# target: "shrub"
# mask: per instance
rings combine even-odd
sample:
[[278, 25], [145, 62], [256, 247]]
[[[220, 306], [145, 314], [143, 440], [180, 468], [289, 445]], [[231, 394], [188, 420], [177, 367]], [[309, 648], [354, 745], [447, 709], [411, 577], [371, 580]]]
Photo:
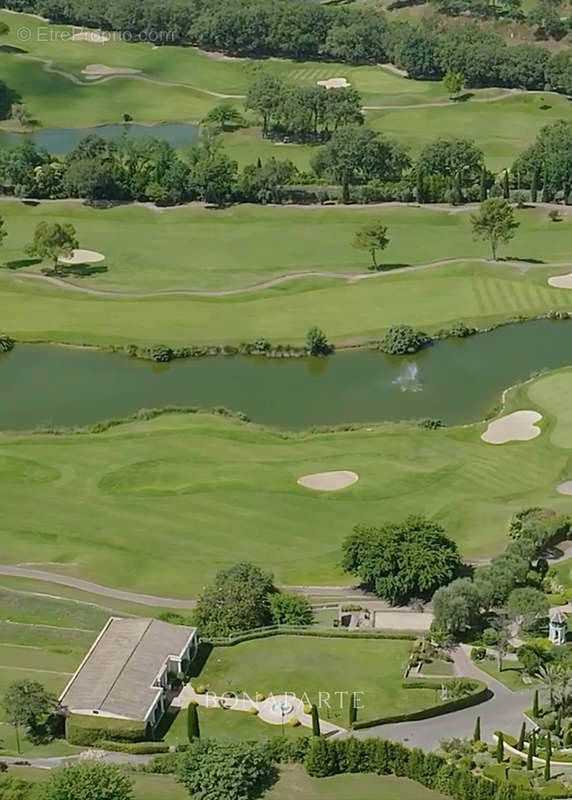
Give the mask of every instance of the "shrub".
[[195, 686], [193, 686], [193, 688], [196, 693], [201, 695], [206, 693], [207, 691], [207, 687], [203, 684], [198, 684]]
[[471, 659], [474, 661], [480, 661], [484, 659], [486, 655], [486, 648], [478, 646], [480, 647], [473, 647], [471, 650]]
[[299, 719], [295, 717], [293, 717], [287, 723], [289, 727], [299, 727], [301, 724]]
[[262, 702], [266, 699], [267, 695], [263, 693], [259, 692], [256, 692], [255, 697], [255, 701], [258, 702]]
[[483, 632], [481, 638], [482, 641], [485, 646], [492, 646], [496, 644], [498, 640], [498, 631], [493, 628], [486, 628]]
[[460, 321], [455, 323], [448, 331], [450, 337], [463, 338], [474, 335], [478, 332], [476, 327], [466, 325], [464, 322]]
[[122, 742], [110, 740], [103, 740], [97, 743], [101, 749], [116, 752], [141, 755], [148, 754], [153, 754], [168, 753], [170, 748], [169, 744], [165, 742]]
[[14, 347], [15, 343], [14, 339], [5, 334], [0, 334], [0, 352], [7, 352], [11, 351]]
[[[158, 756], [152, 759], [147, 764], [143, 765], [142, 770], [146, 772], [160, 774], [173, 774], [177, 772], [181, 759], [180, 752], [175, 753], [169, 753], [162, 756]], [[188, 748], [188, 745], [184, 745], [185, 749]]]
[[132, 721], [116, 720], [113, 724], [108, 720], [99, 720], [95, 717], [72, 714], [66, 718], [65, 731], [65, 737], [70, 744], [81, 746], [91, 746], [96, 745], [103, 741], [141, 742], [147, 740], [147, 728], [144, 723], [138, 724]]
[[416, 330], [410, 326], [406, 325], [391, 326], [385, 336], [379, 344], [379, 349], [388, 354], [401, 355], [416, 352], [429, 344], [432, 339], [423, 332]]
[[254, 706], [252, 706], [248, 709], [248, 713], [252, 715], [258, 715], [259, 713], [259, 709]]

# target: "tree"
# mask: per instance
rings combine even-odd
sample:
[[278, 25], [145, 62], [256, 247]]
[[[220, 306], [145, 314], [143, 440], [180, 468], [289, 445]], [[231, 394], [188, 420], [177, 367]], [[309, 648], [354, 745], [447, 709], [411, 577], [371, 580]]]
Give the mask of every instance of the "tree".
[[10, 115], [12, 119], [17, 121], [20, 125], [20, 126], [25, 127], [29, 125], [31, 121], [31, 116], [25, 104], [21, 103], [12, 103], [10, 111]]
[[[34, 784], [11, 774], [10, 775], [0, 776], [0, 797], [3, 800], [31, 800], [34, 790]], [[2, 771], [0, 767], [0, 772]]]
[[25, 249], [29, 255], [36, 256], [42, 259], [51, 258], [53, 263], [54, 271], [58, 270], [58, 261], [61, 256], [71, 257], [74, 249], [79, 247], [75, 229], [71, 224], [67, 223], [63, 224], [57, 223], [40, 222], [36, 227], [33, 242]]
[[510, 640], [507, 632], [503, 627], [499, 632], [496, 645], [497, 655], [497, 664], [499, 672], [502, 672], [503, 668], [503, 659], [509, 648]]
[[561, 667], [557, 664], [547, 663], [538, 671], [538, 676], [543, 686], [548, 690], [549, 696], [549, 705], [554, 708], [555, 694], [562, 677], [562, 672]]
[[223, 102], [210, 110], [202, 121], [203, 125], [211, 125], [216, 129], [224, 131], [240, 127], [245, 124], [245, 119], [235, 107], [230, 102]]
[[325, 334], [320, 328], [313, 326], [308, 332], [306, 340], [306, 349], [309, 354], [313, 356], [321, 356], [330, 354], [333, 349], [331, 344], [329, 343]]
[[548, 730], [546, 740], [546, 749], [544, 771], [544, 779], [547, 783], [551, 777], [551, 757], [552, 753], [551, 736]]
[[423, 332], [415, 329], [407, 325], [397, 325], [389, 328], [386, 334], [379, 344], [379, 347], [383, 352], [394, 355], [403, 355], [416, 352], [424, 347], [430, 342], [430, 338]]
[[496, 754], [497, 762], [500, 764], [504, 761], [504, 736], [501, 730], [497, 735], [497, 750]]
[[215, 205], [220, 206], [227, 202], [232, 192], [238, 168], [237, 163], [229, 158], [227, 154], [223, 152], [220, 140], [207, 132], [203, 136], [199, 145], [193, 148], [189, 153], [190, 169], [190, 182], [193, 189], [204, 202]]
[[312, 703], [311, 708], [312, 730], [313, 736], [321, 736], [319, 716], [317, 706]]
[[488, 199], [481, 203], [479, 214], [471, 215], [472, 228], [474, 236], [488, 241], [491, 245], [492, 259], [497, 260], [497, 251], [499, 243], [507, 243], [511, 241], [519, 224], [514, 218], [514, 212], [510, 204], [506, 199], [494, 197]]
[[449, 71], [444, 77], [443, 82], [445, 88], [449, 96], [452, 98], [460, 94], [464, 83], [464, 77], [462, 73], [458, 72], [453, 72]]
[[538, 689], [536, 689], [534, 693], [533, 703], [532, 710], [532, 715], [534, 719], [538, 718], [539, 714], [539, 696]]
[[527, 760], [526, 767], [529, 772], [533, 770], [534, 766], [533, 757], [533, 745], [534, 731], [533, 731], [530, 738], [529, 745], [527, 751]]
[[545, 593], [533, 587], [521, 587], [513, 590], [508, 598], [506, 610], [509, 618], [515, 622], [520, 629], [528, 629], [537, 619], [548, 616], [550, 605], [549, 599]]
[[351, 729], [355, 723], [357, 719], [357, 699], [356, 695], [353, 691], [350, 696], [349, 715], [349, 725]]
[[269, 601], [270, 595], [275, 592], [272, 575], [264, 572], [250, 562], [240, 562], [230, 568], [220, 571], [215, 577], [213, 584], [204, 588], [197, 601], [197, 605], [192, 614], [193, 621], [202, 636], [225, 636], [235, 631], [242, 631], [270, 624], [271, 620]]
[[526, 724], [523, 720], [521, 727], [519, 738], [517, 744], [517, 749], [522, 752], [524, 749], [526, 733]]
[[439, 175], [452, 180], [458, 175], [461, 180], [461, 186], [478, 181], [484, 165], [484, 155], [482, 150], [469, 140], [457, 138], [439, 138], [426, 145], [422, 150], [417, 161], [417, 166], [421, 168], [425, 175]]
[[47, 779], [40, 787], [39, 794], [39, 800], [103, 800], [133, 800], [133, 781], [116, 766], [95, 761], [83, 761], [68, 765], [59, 769], [51, 770]]
[[358, 576], [365, 585], [393, 604], [406, 601], [413, 596], [427, 596], [452, 579], [460, 565], [460, 558], [456, 544], [446, 536], [443, 528], [436, 523], [421, 516], [410, 516], [400, 523], [386, 523], [378, 528], [358, 525], [344, 541], [342, 547], [342, 568], [347, 572]]
[[273, 76], [266, 73], [260, 73], [253, 83], [249, 86], [245, 104], [245, 108], [255, 111], [262, 117], [263, 127], [262, 133], [265, 137], [268, 133], [270, 118], [280, 109], [285, 88], [281, 80]]
[[378, 267], [376, 259], [376, 251], [385, 249], [389, 243], [389, 239], [387, 235], [387, 226], [380, 223], [372, 223], [363, 227], [355, 233], [354, 237], [353, 246], [357, 249], [364, 250], [370, 253], [372, 260], [372, 268], [376, 270]]
[[477, 716], [473, 735], [473, 742], [480, 742], [481, 738], [481, 733], [480, 716]]
[[191, 742], [195, 739], [200, 738], [200, 730], [198, 712], [198, 704], [192, 700], [188, 705], [187, 710], [187, 734], [189, 742]]
[[456, 634], [469, 630], [477, 625], [481, 617], [481, 597], [477, 587], [469, 578], [460, 578], [437, 590], [433, 597], [433, 606], [435, 622], [440, 629]]
[[272, 617], [272, 621], [276, 624], [295, 625], [310, 625], [313, 621], [314, 617], [312, 607], [306, 597], [300, 594], [295, 594], [275, 593], [270, 596], [270, 612]]
[[4, 228], [4, 221], [3, 217], [0, 216], [0, 247], [3, 243], [3, 241], [6, 237], [8, 235]]
[[276, 774], [270, 753], [262, 744], [242, 742], [194, 739], [190, 744], [187, 751], [181, 754], [177, 775], [178, 781], [184, 785], [193, 797], [215, 800], [248, 800], [255, 797], [275, 780]]
[[3, 698], [3, 705], [8, 722], [15, 728], [18, 753], [21, 752], [19, 729], [24, 726], [32, 730], [46, 717], [54, 710], [56, 702], [54, 697], [38, 682], [26, 679], [19, 682], [11, 684], [6, 691]]
[[337, 764], [335, 750], [331, 747], [330, 742], [327, 738], [320, 736], [316, 736], [311, 739], [306, 756], [305, 764], [308, 775], [315, 777], [326, 777], [337, 773]]

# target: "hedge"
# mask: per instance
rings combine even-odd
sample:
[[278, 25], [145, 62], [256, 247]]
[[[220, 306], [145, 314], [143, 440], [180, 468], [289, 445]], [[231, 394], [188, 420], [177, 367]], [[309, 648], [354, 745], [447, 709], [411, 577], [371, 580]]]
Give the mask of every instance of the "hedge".
[[114, 720], [107, 718], [100, 720], [101, 724], [98, 725], [98, 718], [85, 715], [70, 714], [66, 717], [65, 732], [65, 738], [71, 744], [82, 746], [92, 746], [104, 741], [141, 742], [147, 740], [147, 727], [145, 723], [132, 720]]
[[335, 628], [324, 630], [300, 627], [282, 627], [278, 627], [258, 630], [247, 631], [226, 637], [201, 637], [201, 641], [217, 646], [231, 646], [245, 641], [265, 638], [273, 636], [290, 635], [329, 638], [370, 639], [387, 639], [413, 641], [418, 638], [419, 633], [402, 631], [398, 632], [378, 630], [365, 632], [348, 632]]
[[98, 746], [104, 750], [139, 755], [168, 753], [170, 750], [170, 745], [165, 742], [151, 742], [147, 741], [135, 742], [123, 742], [108, 740], [98, 741]]
[[[491, 696], [491, 692], [483, 682], [474, 680], [477, 689], [470, 695], [452, 700], [414, 712], [388, 716], [366, 721], [353, 723], [353, 729], [360, 729], [385, 724], [427, 719], [467, 708], [485, 701]], [[437, 688], [441, 684], [435, 679], [407, 681], [402, 682], [402, 688]]]

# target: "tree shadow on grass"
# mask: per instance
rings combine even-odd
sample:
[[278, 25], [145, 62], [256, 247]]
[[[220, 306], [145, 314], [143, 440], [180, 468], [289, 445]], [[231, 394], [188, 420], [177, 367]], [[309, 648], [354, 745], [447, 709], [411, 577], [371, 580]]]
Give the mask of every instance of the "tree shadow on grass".
[[407, 263], [401, 263], [398, 262], [394, 263], [387, 263], [379, 264], [376, 268], [370, 265], [369, 270], [371, 271], [378, 272], [389, 271], [395, 269], [399, 269], [406, 268], [412, 266], [411, 264]]
[[26, 54], [28, 51], [23, 48], [16, 46], [5, 44], [0, 46], [0, 53], [13, 54]]
[[507, 255], [496, 260], [501, 261], [519, 261], [528, 263], [533, 264], [542, 264], [546, 263], [544, 260], [530, 257], [526, 257], [514, 255]]
[[75, 277], [79, 278], [88, 277], [108, 271], [108, 267], [100, 264], [76, 264], [72, 265], [60, 265], [56, 268], [51, 267], [47, 267], [41, 270], [44, 275], [52, 277], [54, 276], [61, 277]]
[[467, 92], [460, 95], [451, 98], [454, 103], [461, 103], [466, 102], [473, 98], [475, 93], [471, 92]]
[[41, 262], [41, 259], [37, 258], [24, 258], [6, 262], [5, 268], [12, 270], [16, 270], [35, 265]]

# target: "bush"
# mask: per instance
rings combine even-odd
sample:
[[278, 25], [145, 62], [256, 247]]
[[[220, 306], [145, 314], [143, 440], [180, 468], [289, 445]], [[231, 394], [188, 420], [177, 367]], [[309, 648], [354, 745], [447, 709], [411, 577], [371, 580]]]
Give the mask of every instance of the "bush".
[[493, 628], [486, 628], [483, 632], [481, 638], [483, 645], [488, 646], [492, 646], [497, 644], [499, 635], [497, 630]]
[[293, 717], [288, 721], [287, 725], [290, 727], [299, 727], [301, 724], [299, 719], [295, 717]]
[[379, 349], [388, 354], [401, 355], [410, 353], [414, 353], [425, 347], [431, 342], [431, 338], [421, 331], [416, 330], [410, 326], [406, 325], [397, 325], [390, 328], [385, 336], [379, 344]]
[[15, 343], [14, 339], [5, 334], [0, 334], [0, 352], [7, 352], [11, 351], [14, 347]]
[[196, 684], [198, 685], [192, 687], [197, 694], [202, 695], [206, 693], [207, 691], [207, 687], [203, 684]]
[[[180, 752], [175, 753], [169, 753], [163, 756], [158, 756], [152, 759], [146, 764], [142, 766], [142, 770], [145, 772], [160, 774], [174, 774], [177, 772], [181, 759]], [[189, 745], [184, 745], [185, 749], [187, 749]]]
[[149, 754], [169, 753], [170, 745], [165, 742], [148, 742], [144, 741], [138, 742], [122, 742], [110, 740], [103, 740], [98, 743], [98, 747], [104, 750], [140, 755]]
[[470, 656], [473, 661], [483, 661], [486, 656], [486, 651], [485, 647], [478, 646], [480, 647], [472, 647]]
[[248, 713], [252, 715], [258, 715], [259, 713], [259, 709], [254, 706], [252, 706], [248, 709]]

